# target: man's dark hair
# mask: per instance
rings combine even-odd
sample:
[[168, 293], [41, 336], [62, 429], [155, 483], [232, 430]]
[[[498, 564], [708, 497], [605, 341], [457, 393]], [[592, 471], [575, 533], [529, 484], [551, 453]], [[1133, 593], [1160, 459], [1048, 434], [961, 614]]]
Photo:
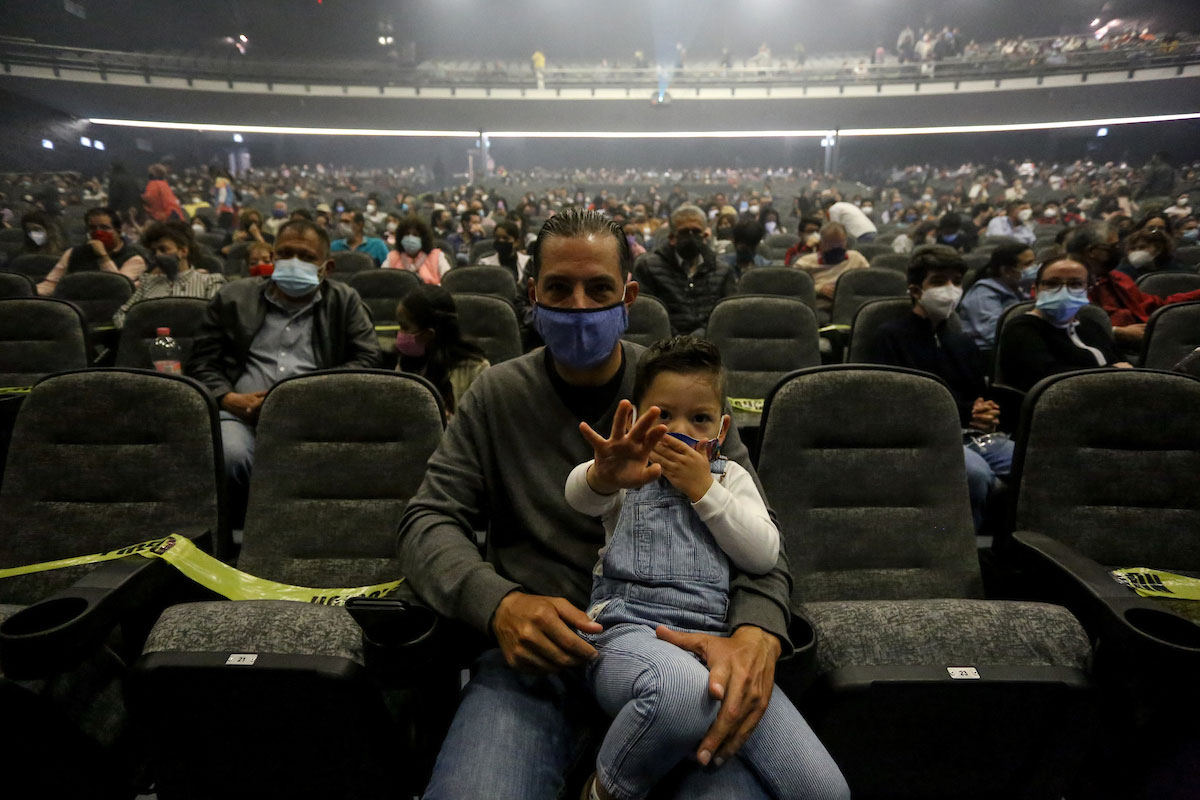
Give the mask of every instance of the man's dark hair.
[[115, 228], [120, 228], [122, 221], [119, 213], [110, 207], [104, 206], [89, 208], [83, 217], [85, 225], [89, 224], [94, 218], [104, 215], [108, 216]]
[[938, 220], [937, 229], [940, 232], [954, 232], [961, 230], [962, 221], [960, 215], [954, 212], [947, 212]]
[[190, 225], [174, 220], [152, 223], [142, 234], [141, 243], [144, 248], [151, 249], [158, 242], [163, 239], [170, 239], [179, 249], [187, 249], [190, 256], [197, 253], [196, 243]]
[[292, 219], [280, 226], [276, 233], [276, 242], [283, 238], [288, 231], [295, 231], [302, 235], [308, 232], [314, 233], [321, 243], [322, 251], [322, 260], [327, 259], [330, 252], [331, 242], [328, 232], [322, 227], [312, 221], [301, 219]]
[[810, 225], [815, 226], [818, 232], [824, 223], [824, 220], [818, 217], [812, 216], [805, 216], [800, 220], [798, 233], [803, 233], [805, 228]]
[[735, 245], [741, 244], [755, 249], [763, 239], [765, 232], [764, 226], [756, 220], [751, 218], [741, 220], [732, 227], [732, 240]]
[[987, 203], [980, 202], [973, 205], [971, 209], [971, 214], [972, 218], [978, 217], [981, 213], [991, 212], [991, 206]]
[[954, 249], [945, 245], [924, 245], [914, 250], [907, 269], [907, 275], [908, 285], [921, 286], [929, 273], [937, 271], [954, 272], [965, 275], [967, 268], [966, 264], [961, 255]]
[[629, 244], [623, 229], [609, 218], [598, 212], [586, 210], [572, 209], [555, 214], [544, 223], [532, 247], [532, 277], [536, 280], [539, 276], [542, 263], [542, 249], [546, 240], [553, 238], [582, 238], [591, 235], [610, 235], [617, 241], [620, 272], [622, 279], [627, 281], [632, 270], [633, 259]]
[[507, 232], [514, 241], [515, 249], [520, 250], [523, 244], [523, 237], [521, 231], [521, 227], [514, 221], [510, 219], [504, 219], [496, 225], [496, 230], [503, 230]]
[[998, 246], [991, 254], [988, 262], [984, 270], [984, 277], [993, 278], [999, 278], [1001, 273], [1004, 269], [1016, 266], [1022, 253], [1033, 248], [1023, 243], [1013, 243]]
[[720, 354], [716, 345], [706, 339], [689, 335], [681, 335], [657, 341], [649, 347], [638, 362], [632, 394], [632, 401], [635, 407], [639, 406], [646, 391], [658, 375], [666, 372], [694, 375], [708, 375], [712, 380], [720, 402], [724, 404], [724, 376]]
[[471, 216], [478, 217], [482, 220], [483, 214], [478, 210], [472, 210], [469, 208], [460, 215], [460, 222], [465, 230], [470, 224]]
[[1029, 205], [1027, 201], [1019, 199], [1015, 199], [1008, 202], [1005, 206], [1006, 214], [1011, 214], [1016, 210], [1025, 205]]
[[429, 254], [434, 248], [431, 228], [418, 216], [412, 215], [398, 221], [394, 236], [395, 243], [393, 249], [403, 251], [401, 241], [404, 236], [411, 234], [418, 236], [421, 240], [421, 252]]
[[353, 223], [360, 226], [365, 226], [365, 217], [362, 211], [353, 211], [351, 212]]
[[1107, 221], [1092, 221], [1073, 228], [1065, 241], [1065, 249], [1067, 254], [1082, 261], [1083, 254], [1090, 247], [1106, 247], [1113, 228]]
[[838, 202], [835, 198], [830, 197], [822, 201], [821, 206], [822, 210], [827, 210], [833, 205]]
[[306, 208], [296, 208], [290, 212], [289, 217], [293, 219], [298, 218], [302, 218], [309, 221], [314, 221], [314, 217], [311, 211]]

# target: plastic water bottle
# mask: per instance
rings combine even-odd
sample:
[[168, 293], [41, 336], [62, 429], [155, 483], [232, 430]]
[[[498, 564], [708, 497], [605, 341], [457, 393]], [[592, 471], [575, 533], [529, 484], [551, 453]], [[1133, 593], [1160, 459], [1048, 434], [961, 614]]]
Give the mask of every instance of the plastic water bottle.
[[150, 354], [153, 365], [157, 371], [172, 374], [182, 374], [181, 361], [181, 350], [176, 341], [170, 336], [170, 329], [165, 327], [156, 329], [156, 338], [150, 347]]

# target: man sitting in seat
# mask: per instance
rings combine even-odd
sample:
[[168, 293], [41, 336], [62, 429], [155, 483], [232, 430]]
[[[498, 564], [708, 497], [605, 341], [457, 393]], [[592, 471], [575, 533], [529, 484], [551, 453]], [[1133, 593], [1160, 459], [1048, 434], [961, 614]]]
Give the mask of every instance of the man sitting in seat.
[[136, 290], [114, 315], [112, 324], [119, 328], [123, 326], [127, 312], [134, 304], [143, 300], [166, 297], [192, 297], [210, 300], [226, 282], [224, 274], [203, 272], [193, 268], [189, 257], [197, 250], [191, 226], [178, 220], [152, 223], [143, 235], [142, 245], [153, 254], [149, 270], [144, 273]]
[[52, 295], [63, 275], [72, 272], [98, 269], [103, 271], [118, 272], [136, 282], [147, 269], [147, 254], [139, 246], [126, 243], [119, 231], [121, 223], [119, 215], [110, 208], [98, 207], [86, 212], [84, 219], [87, 229], [88, 241], [83, 245], [66, 250], [55, 265], [37, 287], [38, 294], [44, 296]]
[[357, 292], [342, 282], [324, 280], [331, 266], [329, 237], [322, 228], [306, 220], [293, 220], [280, 227], [275, 246], [276, 262], [270, 277], [239, 280], [225, 286], [210, 303], [184, 373], [202, 382], [219, 403], [225, 464], [234, 527], [239, 527], [245, 511], [259, 409], [269, 389], [285, 378], [318, 370], [342, 367], [373, 368], [381, 365], [381, 355], [371, 316]]
[[349, 251], [366, 253], [372, 258], [376, 267], [380, 267], [388, 258], [388, 249], [386, 243], [379, 238], [364, 235], [365, 219], [363, 212], [353, 211], [343, 211], [339, 218], [338, 233], [341, 238], [335, 239], [331, 245], [331, 252], [344, 252]]
[[756, 251], [764, 236], [765, 231], [763, 225], [752, 219], [744, 219], [733, 225], [732, 234], [733, 252], [724, 254], [719, 258], [726, 264], [733, 267], [739, 279], [746, 272], [755, 267], [769, 266], [771, 262]]
[[636, 280], [645, 292], [661, 300], [667, 307], [673, 334], [687, 334], [702, 335], [712, 309], [719, 300], [734, 293], [738, 276], [733, 267], [718, 261], [707, 243], [709, 236], [706, 214], [697, 206], [683, 203], [670, 216], [670, 234], [666, 239], [658, 235], [654, 249], [641, 259], [636, 269]]
[[813, 277], [817, 309], [827, 318], [831, 311], [836, 284], [839, 277], [849, 270], [869, 268], [869, 262], [859, 251], [847, 250], [847, 230], [841, 223], [828, 222], [820, 229], [818, 251], [801, 257], [792, 265], [809, 273]]
[[941, 378], [954, 396], [963, 430], [968, 485], [976, 530], [982, 528], [987, 497], [999, 478], [1010, 474], [1014, 445], [1008, 437], [996, 432], [999, 421], [999, 405], [984, 398], [986, 391], [984, 360], [968, 335], [946, 324], [962, 296], [961, 284], [967, 268], [960, 254], [945, 245], [929, 245], [915, 249], [908, 270], [908, 290], [912, 303], [912, 313], [880, 327], [871, 361], [928, 372]]
[[993, 237], [1005, 237], [1014, 239], [1031, 247], [1035, 244], [1037, 236], [1028, 223], [1032, 216], [1032, 211], [1028, 202], [1017, 199], [1008, 202], [1005, 208], [1005, 215], [995, 217], [987, 225], [987, 235]]

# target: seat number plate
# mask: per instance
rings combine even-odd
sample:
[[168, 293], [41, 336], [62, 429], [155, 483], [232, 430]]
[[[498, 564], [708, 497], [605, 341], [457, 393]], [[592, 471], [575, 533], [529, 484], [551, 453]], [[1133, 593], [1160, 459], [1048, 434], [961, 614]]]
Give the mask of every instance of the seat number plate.
[[950, 678], [954, 680], [976, 680], [980, 679], [979, 673], [975, 667], [965, 666], [959, 666], [957, 667], [946, 667]]
[[237, 653], [228, 655], [226, 665], [244, 665], [246, 666], [253, 665], [257, 659], [257, 654], [235, 654]]

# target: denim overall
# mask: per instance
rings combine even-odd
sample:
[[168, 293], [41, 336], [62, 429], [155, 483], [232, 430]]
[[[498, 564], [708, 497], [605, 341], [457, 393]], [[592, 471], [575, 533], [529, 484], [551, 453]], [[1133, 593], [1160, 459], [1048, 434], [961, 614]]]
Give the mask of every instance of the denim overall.
[[[624, 622], [654, 627], [660, 623], [676, 629], [724, 635], [728, 633], [726, 619], [729, 590], [730, 568], [728, 559], [697, 514], [688, 497], [661, 478], [638, 489], [627, 491], [615, 529], [602, 559], [602, 574], [594, 577], [589, 616], [607, 628]], [[720, 457], [709, 465], [715, 481], [722, 479], [728, 461]]]

